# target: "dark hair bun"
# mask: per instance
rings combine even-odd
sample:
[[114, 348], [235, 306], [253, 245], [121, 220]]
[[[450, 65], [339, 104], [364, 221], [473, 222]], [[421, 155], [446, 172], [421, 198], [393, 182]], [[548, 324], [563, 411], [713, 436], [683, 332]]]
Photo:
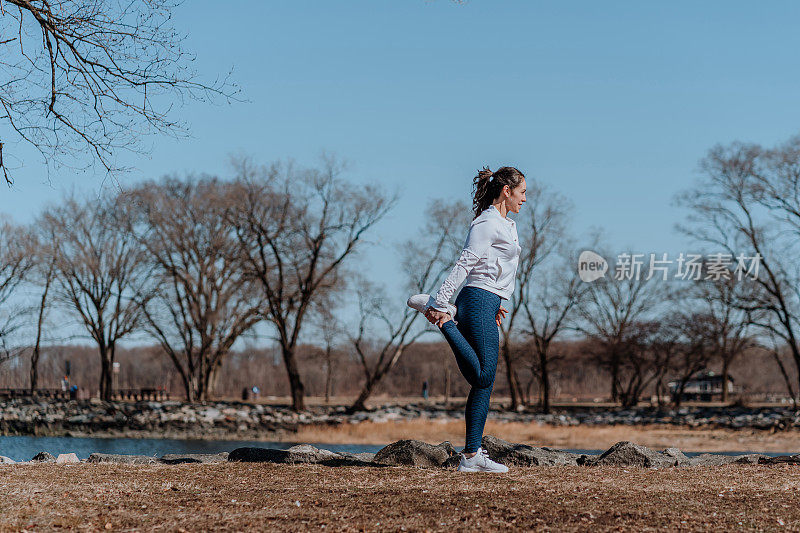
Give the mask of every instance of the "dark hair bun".
[[520, 171], [513, 167], [502, 167], [493, 173], [487, 166], [480, 170], [473, 180], [473, 209], [476, 218], [485, 209], [497, 198], [504, 186], [508, 185], [510, 189], [515, 189], [522, 181], [525, 177]]

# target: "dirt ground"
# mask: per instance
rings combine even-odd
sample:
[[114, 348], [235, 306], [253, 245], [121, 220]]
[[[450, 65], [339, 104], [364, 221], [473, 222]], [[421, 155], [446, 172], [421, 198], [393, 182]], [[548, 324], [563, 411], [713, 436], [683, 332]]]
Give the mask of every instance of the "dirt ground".
[[[677, 447], [685, 451], [721, 452], [726, 451], [754, 451], [759, 452], [800, 453], [800, 431], [771, 432], [762, 430], [743, 429], [739, 430], [687, 428], [660, 425], [640, 426], [553, 426], [515, 422], [502, 423], [488, 419], [483, 434], [499, 437], [510, 442], [570, 449], [607, 449], [617, 442], [630, 441], [660, 450], [670, 447]], [[354, 444], [385, 444], [402, 439], [415, 439], [433, 443], [449, 440], [459, 449], [464, 445], [464, 420], [440, 420], [416, 419], [378, 423], [365, 421], [357, 424], [342, 424], [338, 426], [319, 426], [301, 427], [297, 433], [287, 433], [279, 437], [285, 441]]]
[[552, 531], [671, 530], [789, 530], [800, 531], [800, 466], [735, 465], [676, 469], [562, 467], [514, 468], [507, 474], [469, 474], [446, 470], [399, 467], [328, 467], [317, 465], [230, 464], [202, 465], [79, 465], [13, 465], [0, 467], [0, 531], [88, 530], [93, 531], [204, 531], [208, 530], [327, 531], [383, 531], [548, 530]]

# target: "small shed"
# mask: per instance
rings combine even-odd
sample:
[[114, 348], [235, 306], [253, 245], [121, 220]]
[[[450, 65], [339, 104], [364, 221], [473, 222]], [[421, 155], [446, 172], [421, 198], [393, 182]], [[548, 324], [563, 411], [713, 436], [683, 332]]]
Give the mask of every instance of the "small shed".
[[[680, 400], [683, 401], [713, 401], [722, 399], [723, 385], [723, 376], [712, 371], [702, 371], [695, 375], [687, 382]], [[677, 399], [680, 382], [676, 381], [670, 381], [668, 385], [673, 401]], [[735, 392], [734, 381], [732, 377], [728, 375], [728, 393], [731, 394]]]

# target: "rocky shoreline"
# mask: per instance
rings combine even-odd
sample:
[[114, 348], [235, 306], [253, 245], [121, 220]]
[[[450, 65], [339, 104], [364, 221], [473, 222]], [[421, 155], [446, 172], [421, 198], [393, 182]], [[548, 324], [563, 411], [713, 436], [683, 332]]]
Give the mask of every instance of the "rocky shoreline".
[[[287, 407], [237, 402], [211, 402], [192, 404], [174, 401], [150, 402], [51, 401], [28, 399], [15, 399], [0, 404], [0, 435], [149, 437], [162, 438], [244, 439], [255, 440], [296, 432], [300, 426], [355, 424], [366, 421], [379, 423], [400, 420], [426, 419], [463, 420], [463, 406], [426, 403], [399, 405], [382, 405], [349, 415], [345, 406], [313, 406], [298, 414]], [[519, 422], [559, 426], [659, 425], [698, 428], [756, 429], [775, 432], [800, 429], [800, 411], [787, 407], [746, 408], [742, 407], [685, 407], [675, 410], [661, 410], [645, 407], [631, 409], [576, 407], [559, 409], [549, 414], [527, 411], [516, 412], [492, 410], [488, 418], [500, 422]]]
[[[252, 447], [237, 448], [232, 451], [215, 454], [169, 454], [159, 457], [94, 453], [82, 462], [75, 453], [60, 454], [57, 458], [46, 452], [40, 452], [29, 461], [19, 463], [0, 455], [0, 464], [80, 464], [126, 464], [131, 465], [248, 462], [252, 463], [315, 464], [333, 467], [351, 466], [368, 467], [406, 466], [411, 467], [456, 469], [461, 456], [449, 441], [434, 445], [416, 440], [400, 440], [388, 445], [375, 453], [357, 453], [335, 452], [305, 444], [295, 445], [286, 450]], [[550, 448], [511, 443], [487, 434], [482, 440], [482, 446], [493, 460], [513, 467], [598, 466], [661, 468], [706, 466], [720, 466], [729, 464], [758, 465], [800, 465], [800, 454], [788, 456], [770, 457], [760, 454], [729, 455], [719, 454], [702, 454], [689, 458], [678, 448], [669, 448], [660, 452], [631, 442], [618, 442], [600, 455], [578, 454]]]

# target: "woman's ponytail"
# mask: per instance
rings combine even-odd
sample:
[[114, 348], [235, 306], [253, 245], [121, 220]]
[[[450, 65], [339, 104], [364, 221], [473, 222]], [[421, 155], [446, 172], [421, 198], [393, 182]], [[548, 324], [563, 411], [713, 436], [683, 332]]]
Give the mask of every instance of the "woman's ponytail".
[[507, 185], [512, 190], [520, 184], [525, 177], [520, 171], [513, 167], [502, 167], [493, 173], [488, 167], [484, 167], [473, 179], [473, 210], [476, 218], [498, 198], [504, 186]]

